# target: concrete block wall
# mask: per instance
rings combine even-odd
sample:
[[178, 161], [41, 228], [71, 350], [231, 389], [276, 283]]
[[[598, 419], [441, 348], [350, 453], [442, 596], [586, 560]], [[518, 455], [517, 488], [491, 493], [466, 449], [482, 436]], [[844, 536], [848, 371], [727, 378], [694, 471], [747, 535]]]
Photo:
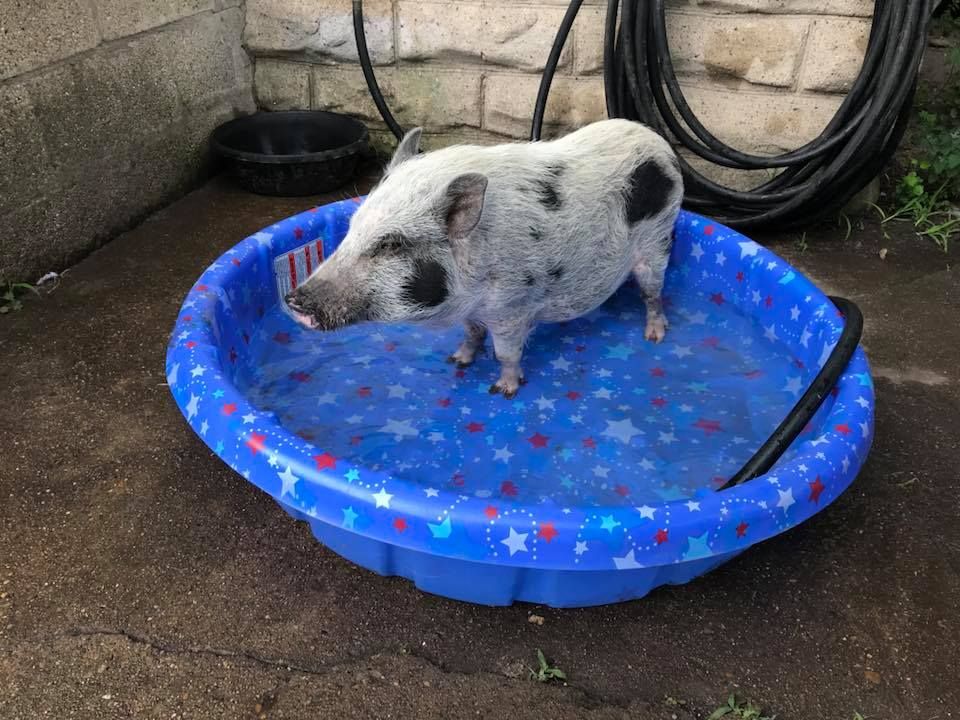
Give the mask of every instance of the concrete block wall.
[[[703, 122], [721, 139], [747, 151], [779, 151], [794, 148], [815, 137], [834, 113], [860, 67], [870, 23], [872, 0], [669, 0], [668, 29], [672, 55], [687, 98]], [[424, 125], [427, 147], [462, 141], [490, 142], [527, 137], [541, 73], [568, 0], [375, 0], [364, 3], [368, 43], [386, 99], [403, 126]], [[244, 43], [255, 59], [255, 92], [258, 104], [265, 109], [315, 108], [354, 113], [370, 124], [376, 138], [385, 148], [393, 146], [369, 97], [357, 63], [351, 21], [351, 3], [340, 0], [248, 0]], [[550, 97], [545, 134], [554, 134], [606, 117], [601, 69], [605, 1], [586, 0], [564, 51]], [[743, 185], [750, 179], [728, 176], [723, 179]]]
[[44, 271], [59, 271], [102, 242], [195, 185], [205, 173], [207, 138], [211, 128], [238, 113], [253, 111], [251, 64], [240, 43], [245, 14], [242, 0], [42, 0], [6, 0], [0, 3], [0, 282], [36, 280]]

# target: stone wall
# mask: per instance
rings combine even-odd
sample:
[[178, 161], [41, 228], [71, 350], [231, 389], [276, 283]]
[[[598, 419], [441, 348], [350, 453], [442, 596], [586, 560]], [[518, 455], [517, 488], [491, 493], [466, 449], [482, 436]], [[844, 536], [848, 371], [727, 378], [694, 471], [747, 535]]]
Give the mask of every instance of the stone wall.
[[[834, 113], [860, 66], [870, 25], [872, 0], [672, 0], [669, 4], [669, 33], [672, 55], [688, 99], [702, 121], [723, 140], [746, 150], [775, 151], [793, 148], [814, 137]], [[540, 75], [568, 0], [483, 0], [448, 2], [436, 0], [374, 0], [364, 3], [369, 46], [387, 102], [403, 126], [424, 125], [429, 146], [463, 140], [488, 141], [527, 137]], [[328, 109], [355, 114], [369, 123], [384, 146], [392, 145], [369, 96], [356, 60], [349, 2], [337, 0], [248, 0], [244, 43], [256, 58], [255, 91], [259, 106], [269, 109], [307, 108]], [[605, 117], [602, 73], [602, 35], [606, 2], [586, 0], [559, 64], [546, 119], [553, 133]]]
[[204, 176], [207, 134], [215, 125], [242, 111], [253, 111], [251, 65], [239, 42], [244, 22], [243, 0], [3, 0], [0, 4], [0, 282], [34, 280], [45, 271], [60, 270], [103, 241], [189, 189]]

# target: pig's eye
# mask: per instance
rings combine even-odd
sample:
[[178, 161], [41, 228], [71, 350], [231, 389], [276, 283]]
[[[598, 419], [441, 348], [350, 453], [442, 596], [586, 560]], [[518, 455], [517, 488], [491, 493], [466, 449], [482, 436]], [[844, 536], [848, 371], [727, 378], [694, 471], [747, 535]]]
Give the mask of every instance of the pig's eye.
[[402, 253], [407, 245], [407, 239], [400, 235], [391, 235], [385, 237], [377, 244], [375, 253], [382, 255], [397, 255]]

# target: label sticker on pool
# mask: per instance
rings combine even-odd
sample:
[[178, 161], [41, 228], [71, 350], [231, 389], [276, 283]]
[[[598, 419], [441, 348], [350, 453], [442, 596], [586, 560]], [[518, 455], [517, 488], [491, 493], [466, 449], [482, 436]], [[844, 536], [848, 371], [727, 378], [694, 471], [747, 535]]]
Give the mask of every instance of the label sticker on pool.
[[290, 311], [285, 302], [286, 295], [304, 282], [324, 260], [322, 240], [318, 239], [300, 246], [274, 258], [274, 271], [280, 303], [284, 311], [290, 316]]

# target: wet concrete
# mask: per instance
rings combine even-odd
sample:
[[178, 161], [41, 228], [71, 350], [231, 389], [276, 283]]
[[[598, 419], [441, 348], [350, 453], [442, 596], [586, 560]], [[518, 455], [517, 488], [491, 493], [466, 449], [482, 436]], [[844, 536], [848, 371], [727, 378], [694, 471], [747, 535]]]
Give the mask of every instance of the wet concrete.
[[[278, 718], [459, 717], [691, 719], [704, 717], [732, 691], [756, 700], [783, 720], [873, 718], [932, 720], [959, 716], [960, 524], [957, 520], [960, 400], [960, 283], [951, 258], [905, 232], [886, 241], [872, 224], [843, 241], [843, 230], [808, 232], [803, 252], [793, 236], [763, 238], [828, 290], [857, 299], [867, 318], [865, 342], [877, 371], [877, 439], [866, 468], [846, 495], [811, 521], [761, 545], [693, 584], [658, 590], [643, 601], [568, 612], [535, 607], [483, 608], [421, 594], [404, 580], [382, 578], [348, 564], [314, 542], [309, 531], [222, 463], [191, 432], [164, 387], [164, 348], [182, 298], [203, 267], [242, 236], [327, 198], [275, 199], [250, 196], [216, 180], [105, 247], [71, 270], [55, 292], [0, 320], [0, 459], [0, 718]], [[570, 675], [570, 687], [540, 685], [526, 678], [538, 647]], [[546, 619], [542, 626], [527, 622], [532, 611]]]

